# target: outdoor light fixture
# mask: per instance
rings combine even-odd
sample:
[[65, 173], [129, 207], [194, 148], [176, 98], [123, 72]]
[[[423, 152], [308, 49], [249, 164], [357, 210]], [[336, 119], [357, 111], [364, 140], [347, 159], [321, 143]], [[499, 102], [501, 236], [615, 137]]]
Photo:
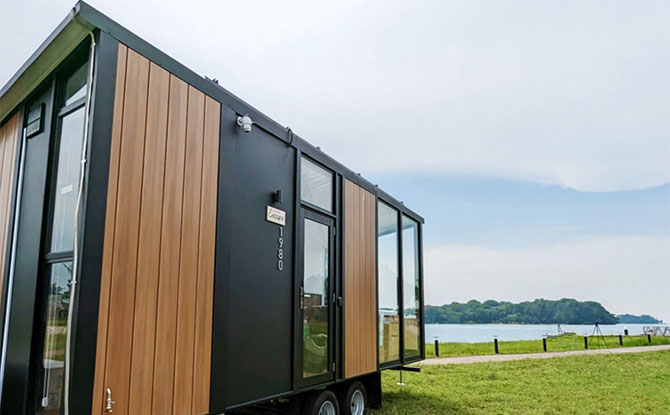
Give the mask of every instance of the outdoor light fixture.
[[244, 132], [247, 133], [251, 132], [253, 123], [252, 119], [247, 115], [243, 115], [245, 116], [238, 116], [237, 121], [237, 125], [241, 127], [242, 127]]

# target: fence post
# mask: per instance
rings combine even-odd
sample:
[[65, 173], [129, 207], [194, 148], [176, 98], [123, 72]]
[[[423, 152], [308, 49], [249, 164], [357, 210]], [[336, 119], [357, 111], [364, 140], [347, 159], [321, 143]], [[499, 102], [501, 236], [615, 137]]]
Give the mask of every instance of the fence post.
[[498, 339], [494, 337], [494, 346], [495, 354], [499, 354], [499, 352]]
[[652, 339], [650, 334], [647, 334], [648, 342], [651, 344], [652, 343]]
[[543, 344], [543, 351], [546, 352], [547, 352], [547, 338], [545, 337], [544, 336], [542, 340]]
[[439, 357], [439, 341], [437, 338], [434, 343], [435, 345], [435, 356], [438, 357]]
[[586, 335], [584, 335], [584, 345], [586, 350], [588, 350], [588, 336]]
[[623, 346], [623, 336], [621, 335], [618, 336], [619, 340], [620, 346]]

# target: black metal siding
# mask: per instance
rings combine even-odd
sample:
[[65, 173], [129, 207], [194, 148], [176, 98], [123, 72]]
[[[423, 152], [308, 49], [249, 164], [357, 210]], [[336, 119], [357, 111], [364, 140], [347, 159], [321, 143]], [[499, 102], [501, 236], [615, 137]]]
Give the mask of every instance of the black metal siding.
[[[217, 225], [217, 254], [215, 270], [214, 318], [211, 395], [211, 412], [218, 413], [229, 407], [292, 391], [292, 296], [293, 278], [294, 214], [295, 149], [284, 144], [257, 127], [247, 134], [235, 127], [235, 113], [224, 107], [222, 117], [221, 175]], [[284, 269], [280, 271], [277, 264], [279, 225], [264, 220], [268, 204], [287, 212], [287, 222], [283, 229]], [[274, 203], [273, 196], [276, 190], [284, 191], [283, 204]]]

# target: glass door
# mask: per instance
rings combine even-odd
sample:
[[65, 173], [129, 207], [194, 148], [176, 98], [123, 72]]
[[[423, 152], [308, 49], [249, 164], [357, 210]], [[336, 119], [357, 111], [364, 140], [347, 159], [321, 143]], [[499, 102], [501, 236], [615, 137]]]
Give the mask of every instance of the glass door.
[[302, 227], [302, 258], [299, 270], [301, 274], [299, 301], [301, 320], [299, 328], [300, 348], [301, 352], [300, 367], [301, 378], [304, 384], [314, 384], [332, 379], [334, 375], [333, 326], [333, 309], [332, 305], [334, 294], [333, 264], [334, 234], [333, 228], [334, 224], [333, 219], [325, 215], [303, 208], [301, 213]]

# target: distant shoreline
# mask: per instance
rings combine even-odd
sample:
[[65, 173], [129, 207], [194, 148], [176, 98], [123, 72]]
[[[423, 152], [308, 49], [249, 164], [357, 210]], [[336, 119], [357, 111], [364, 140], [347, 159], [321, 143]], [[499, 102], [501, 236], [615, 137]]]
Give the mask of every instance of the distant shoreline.
[[440, 306], [425, 305], [425, 323], [430, 324], [522, 324], [526, 325], [539, 324], [558, 324], [591, 325], [600, 324], [604, 325], [621, 324], [662, 324], [662, 320], [657, 319], [649, 315], [638, 316], [629, 314], [623, 314], [615, 315], [607, 310], [600, 303], [593, 301], [580, 301], [573, 299], [566, 298], [559, 300], [538, 299], [520, 303], [502, 302], [491, 300], [481, 302], [474, 300], [463, 303], [454, 302]]

